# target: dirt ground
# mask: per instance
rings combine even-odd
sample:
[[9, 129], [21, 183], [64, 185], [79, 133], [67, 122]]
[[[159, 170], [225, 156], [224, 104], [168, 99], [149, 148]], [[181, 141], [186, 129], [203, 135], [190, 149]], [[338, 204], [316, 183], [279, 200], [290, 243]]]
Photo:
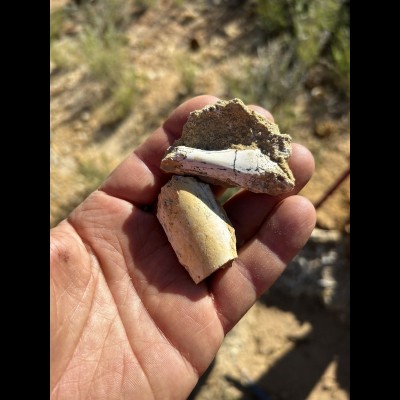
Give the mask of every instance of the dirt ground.
[[308, 399], [317, 400], [349, 398], [349, 332], [336, 318], [328, 314], [322, 306], [311, 301], [304, 300], [300, 303], [290, 298], [271, 293], [262, 297], [232, 331], [228, 335], [206, 377], [205, 382], [201, 382], [192, 397], [197, 400], [216, 399]]
[[[100, 98], [102, 88], [99, 83], [90, 79], [84, 65], [62, 68], [51, 62], [50, 66], [51, 194], [50, 226], [54, 226], [62, 219], [100, 183], [102, 179], [158, 126], [177, 105], [194, 95], [207, 93], [226, 99], [233, 97], [230, 89], [221, 77], [234, 73], [255, 55], [243, 48], [243, 10], [237, 7], [223, 8], [219, 2], [209, 2], [208, 9], [196, 2], [186, 2], [179, 6], [173, 1], [157, 1], [143, 13], [132, 13], [137, 16], [127, 31], [130, 58], [138, 74], [145, 77], [139, 85], [141, 95], [127, 118], [112, 124], [104, 123], [104, 108], [101, 103], [94, 103], [94, 99]], [[349, 325], [324, 307], [318, 300], [310, 298], [295, 298], [272, 289], [257, 302], [241, 321], [228, 335], [209, 370], [192, 395], [191, 399], [261, 399], [286, 400], [309, 399], [349, 399]], [[285, 132], [291, 134], [294, 140], [305, 145], [313, 152], [316, 163], [315, 175], [301, 194], [307, 197], [315, 204], [349, 166], [349, 111], [336, 112], [338, 108], [347, 108], [318, 77], [321, 72], [317, 66], [310, 74], [309, 81], [316, 81], [294, 94], [290, 112], [291, 118], [285, 122]], [[350, 232], [349, 207], [350, 200], [349, 177], [337, 189], [317, 211], [318, 227], [338, 231], [345, 236]], [[81, 28], [78, 21], [66, 21], [65, 38], [73, 38]], [[68, 0], [50, 0], [50, 11], [54, 12], [67, 4]], [[277, 124], [284, 110], [277, 109], [275, 116]], [[186, 65], [192, 66], [188, 79]], [[257, 45], [257, 34], [251, 40]]]

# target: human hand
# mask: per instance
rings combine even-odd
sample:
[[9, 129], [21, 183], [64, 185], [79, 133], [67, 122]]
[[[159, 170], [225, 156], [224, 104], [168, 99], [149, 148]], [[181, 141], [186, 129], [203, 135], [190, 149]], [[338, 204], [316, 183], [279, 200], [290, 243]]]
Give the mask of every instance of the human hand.
[[[301, 145], [294, 144], [290, 164], [296, 179], [296, 187], [290, 194], [276, 197], [242, 191], [227, 202], [224, 207], [236, 231], [239, 258], [228, 268], [219, 270], [197, 286], [178, 261], [157, 218], [146, 206], [155, 204], [160, 188], [170, 178], [158, 168], [167, 147], [179, 136], [190, 112], [219, 100], [211, 96], [199, 96], [186, 102], [176, 109], [166, 122], [112, 172], [105, 182], [73, 211], [68, 218], [51, 230], [51, 262], [50, 269], [51, 397], [55, 399], [103, 398], [185, 399], [215, 356], [226, 334], [280, 275], [286, 265], [306, 243], [315, 225], [315, 209], [308, 200], [296, 195], [311, 177], [314, 167], [312, 154]], [[271, 114], [255, 105], [254, 110], [272, 119]]]

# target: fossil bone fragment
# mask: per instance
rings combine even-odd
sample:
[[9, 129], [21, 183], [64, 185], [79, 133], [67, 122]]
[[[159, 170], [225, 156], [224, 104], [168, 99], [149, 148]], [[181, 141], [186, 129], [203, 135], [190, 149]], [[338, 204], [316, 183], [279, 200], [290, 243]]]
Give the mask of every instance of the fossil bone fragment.
[[162, 188], [158, 198], [157, 216], [180, 262], [187, 270], [193, 280], [197, 284], [218, 269], [237, 257], [235, 232], [224, 210], [216, 201], [208, 184], [201, 182], [194, 178], [174, 175]]
[[291, 154], [291, 136], [280, 133], [278, 126], [259, 114], [246, 107], [240, 99], [234, 99], [229, 101], [219, 101], [213, 105], [192, 112], [183, 128], [182, 136], [169, 147], [161, 163], [161, 168], [166, 172], [183, 175], [198, 176], [201, 180], [223, 186], [238, 186], [257, 193], [265, 193], [276, 195], [290, 191], [294, 186], [294, 178], [287, 161]]
[[[291, 136], [280, 133], [278, 126], [250, 109], [239, 98], [228, 101], [219, 101], [214, 104], [192, 112], [183, 128], [182, 136], [169, 147], [161, 163], [161, 169], [174, 175], [168, 183], [162, 188], [158, 199], [157, 216], [180, 262], [186, 269], [196, 284], [200, 282], [219, 268], [229, 265], [229, 262], [237, 257], [235, 232], [223, 209], [216, 201], [208, 183], [224, 186], [238, 186], [253, 192], [277, 195], [290, 191], [294, 186], [294, 178], [287, 162], [291, 154]], [[195, 176], [207, 183], [203, 183], [190, 176]]]
[[287, 180], [287, 176], [284, 170], [276, 163], [262, 153], [260, 149], [237, 149], [215, 150], [204, 150], [192, 148], [184, 146], [177, 146], [163, 159], [163, 167], [164, 171], [180, 174], [194, 175], [209, 183], [213, 183], [225, 186], [239, 186], [245, 189], [258, 193], [268, 193], [272, 195], [278, 194], [289, 191], [293, 188], [292, 182]]

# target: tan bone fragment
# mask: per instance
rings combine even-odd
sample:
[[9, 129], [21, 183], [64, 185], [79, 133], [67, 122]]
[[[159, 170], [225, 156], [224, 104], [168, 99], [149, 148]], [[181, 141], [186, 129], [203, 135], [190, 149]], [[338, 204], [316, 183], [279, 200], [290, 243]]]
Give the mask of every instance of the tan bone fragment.
[[237, 257], [235, 232], [224, 210], [216, 201], [208, 184], [199, 181], [192, 177], [172, 176], [171, 180], [162, 188], [158, 198], [157, 216], [180, 262], [186, 269], [195, 283], [199, 283], [219, 268], [228, 265], [229, 262]]

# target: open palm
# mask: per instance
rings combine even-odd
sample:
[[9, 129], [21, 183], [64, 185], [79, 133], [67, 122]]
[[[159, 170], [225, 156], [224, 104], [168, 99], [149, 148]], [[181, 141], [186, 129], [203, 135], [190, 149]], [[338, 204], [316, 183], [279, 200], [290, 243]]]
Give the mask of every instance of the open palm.
[[[185, 399], [214, 357], [225, 335], [251, 307], [259, 295], [270, 287], [290, 260], [305, 244], [315, 224], [315, 210], [308, 200], [295, 195], [311, 177], [314, 166], [311, 154], [302, 146], [294, 145], [290, 164], [296, 178], [296, 189], [284, 198], [242, 191], [225, 204], [225, 209], [235, 228], [240, 255], [230, 268], [220, 270], [196, 286], [179, 263], [152, 209], [161, 187], [168, 178], [159, 168], [160, 161], [167, 147], [179, 136], [190, 111], [218, 101], [214, 96], [199, 96], [181, 105], [156, 132], [124, 161], [106, 180], [103, 185], [76, 208], [67, 219], [51, 230], [51, 396], [55, 399], [95, 398], [100, 399]], [[266, 110], [253, 106], [256, 111], [272, 118]]]

